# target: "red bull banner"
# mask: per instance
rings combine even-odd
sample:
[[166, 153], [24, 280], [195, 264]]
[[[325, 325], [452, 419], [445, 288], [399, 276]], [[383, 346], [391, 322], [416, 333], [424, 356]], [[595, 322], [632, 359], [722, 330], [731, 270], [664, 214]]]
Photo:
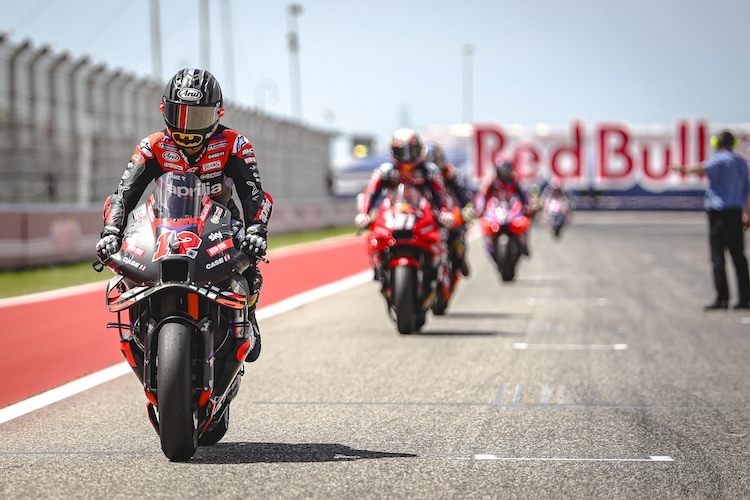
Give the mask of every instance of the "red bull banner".
[[493, 159], [498, 155], [513, 161], [519, 179], [523, 185], [543, 184], [552, 177], [559, 177], [567, 189], [578, 194], [583, 207], [587, 205], [585, 196], [590, 195], [601, 208], [651, 208], [698, 209], [702, 207], [702, 194], [707, 184], [705, 178], [681, 174], [670, 170], [669, 164], [691, 164], [707, 160], [712, 154], [711, 137], [724, 129], [730, 130], [738, 139], [737, 153], [750, 160], [750, 124], [713, 126], [706, 120], [694, 120], [680, 119], [672, 127], [631, 125], [617, 122], [587, 124], [582, 121], [573, 121], [567, 130], [554, 130], [538, 125], [533, 131], [493, 124], [477, 124], [473, 127], [471, 160], [464, 166], [464, 171], [472, 181], [477, 182], [491, 170]]

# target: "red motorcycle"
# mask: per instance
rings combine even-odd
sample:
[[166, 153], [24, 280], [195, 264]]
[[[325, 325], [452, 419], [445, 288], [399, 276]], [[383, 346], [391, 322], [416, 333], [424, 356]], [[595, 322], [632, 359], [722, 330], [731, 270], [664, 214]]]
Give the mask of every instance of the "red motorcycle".
[[[429, 202], [416, 188], [401, 183], [390, 189], [382, 202], [370, 227], [368, 250], [371, 264], [382, 284], [381, 292], [385, 298], [389, 311], [401, 334], [417, 333], [425, 323], [427, 314], [439, 293], [445, 293], [449, 280], [446, 266], [447, 254], [444, 231], [440, 227]], [[442, 300], [447, 300], [443, 294]]]
[[188, 461], [198, 447], [217, 443], [228, 430], [230, 404], [238, 392], [247, 350], [252, 349], [253, 337], [247, 311], [249, 288], [247, 281], [240, 273], [255, 263], [233, 244], [230, 210], [207, 197], [200, 180], [194, 174], [169, 172], [157, 179], [155, 189], [149, 198], [130, 213], [121, 249], [103, 263], [115, 273], [107, 288], [106, 301], [108, 310], [117, 313], [118, 321], [106, 325], [119, 331], [120, 349], [144, 388], [148, 415], [160, 438], [162, 450], [171, 461]]
[[524, 213], [523, 204], [519, 196], [513, 195], [507, 199], [494, 197], [487, 199], [484, 210], [479, 222], [487, 244], [487, 251], [495, 263], [503, 281], [508, 282], [515, 279], [517, 265], [522, 255], [528, 255], [528, 249], [526, 245], [526, 238], [531, 222], [530, 218]]

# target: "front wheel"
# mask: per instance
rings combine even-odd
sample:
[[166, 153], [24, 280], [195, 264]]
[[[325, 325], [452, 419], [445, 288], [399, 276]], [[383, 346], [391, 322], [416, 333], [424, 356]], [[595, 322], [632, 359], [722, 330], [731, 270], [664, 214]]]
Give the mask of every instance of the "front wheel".
[[161, 446], [165, 455], [173, 462], [188, 461], [195, 453], [197, 446], [197, 425], [192, 402], [193, 391], [191, 377], [191, 344], [192, 330], [180, 321], [163, 324], [158, 334], [157, 363], [157, 395]]
[[503, 282], [512, 282], [515, 278], [516, 265], [519, 257], [520, 251], [518, 247], [518, 243], [516, 239], [502, 234], [496, 241], [495, 246], [495, 260]]
[[397, 328], [401, 334], [408, 334], [414, 332], [416, 328], [416, 285], [417, 271], [415, 268], [406, 266], [397, 266], [392, 271], [392, 283], [393, 307], [395, 308]]

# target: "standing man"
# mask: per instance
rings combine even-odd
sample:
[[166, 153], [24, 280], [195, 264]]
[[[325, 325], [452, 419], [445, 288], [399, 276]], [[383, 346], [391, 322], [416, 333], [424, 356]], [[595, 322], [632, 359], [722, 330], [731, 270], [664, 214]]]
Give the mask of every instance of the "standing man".
[[705, 306], [705, 310], [728, 309], [729, 295], [725, 266], [725, 251], [728, 250], [732, 259], [737, 278], [739, 301], [734, 305], [734, 309], [750, 309], [750, 281], [747, 261], [744, 251], [744, 232], [750, 228], [750, 186], [747, 163], [733, 151], [737, 141], [730, 131], [724, 130], [710, 141], [716, 152], [712, 158], [705, 162], [689, 165], [672, 165], [671, 169], [689, 174], [707, 175], [710, 186], [706, 189], [704, 205], [708, 215], [709, 227], [709, 239], [714, 283], [716, 290], [716, 298], [714, 302]]

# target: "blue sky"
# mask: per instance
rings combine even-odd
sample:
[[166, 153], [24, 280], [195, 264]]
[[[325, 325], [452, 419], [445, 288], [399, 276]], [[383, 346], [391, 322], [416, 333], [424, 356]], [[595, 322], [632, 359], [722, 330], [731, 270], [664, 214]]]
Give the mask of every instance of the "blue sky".
[[[445, 125], [462, 121], [467, 112], [474, 121], [531, 126], [541, 123], [565, 129], [574, 118], [590, 123], [608, 121], [671, 126], [677, 118], [705, 118], [714, 123], [750, 123], [750, 66], [746, 61], [750, 4], [747, 0], [380, 0], [376, 1], [298, 0], [304, 11], [296, 18], [300, 47], [299, 54], [302, 119], [309, 124], [347, 133], [372, 133], [382, 142], [399, 126]], [[149, 0], [65, 0], [32, 0], [16, 2], [5, 1], [0, 26], [16, 43], [28, 38], [37, 46], [49, 44], [56, 50], [76, 56], [89, 55], [94, 60], [147, 78], [153, 75]], [[291, 68], [287, 42], [289, 2], [269, 0], [210, 0], [209, 69], [219, 78], [228, 99], [284, 117], [292, 116]], [[200, 0], [160, 0], [163, 82], [182, 66], [201, 66]], [[221, 29], [224, 5], [230, 5], [232, 44], [225, 43]], [[471, 61], [471, 91], [463, 87], [463, 63]], [[227, 71], [223, 49], [232, 46], [234, 72]], [[475, 47], [470, 58], [463, 55], [465, 43]], [[465, 96], [471, 95], [471, 109], [463, 107]]]

